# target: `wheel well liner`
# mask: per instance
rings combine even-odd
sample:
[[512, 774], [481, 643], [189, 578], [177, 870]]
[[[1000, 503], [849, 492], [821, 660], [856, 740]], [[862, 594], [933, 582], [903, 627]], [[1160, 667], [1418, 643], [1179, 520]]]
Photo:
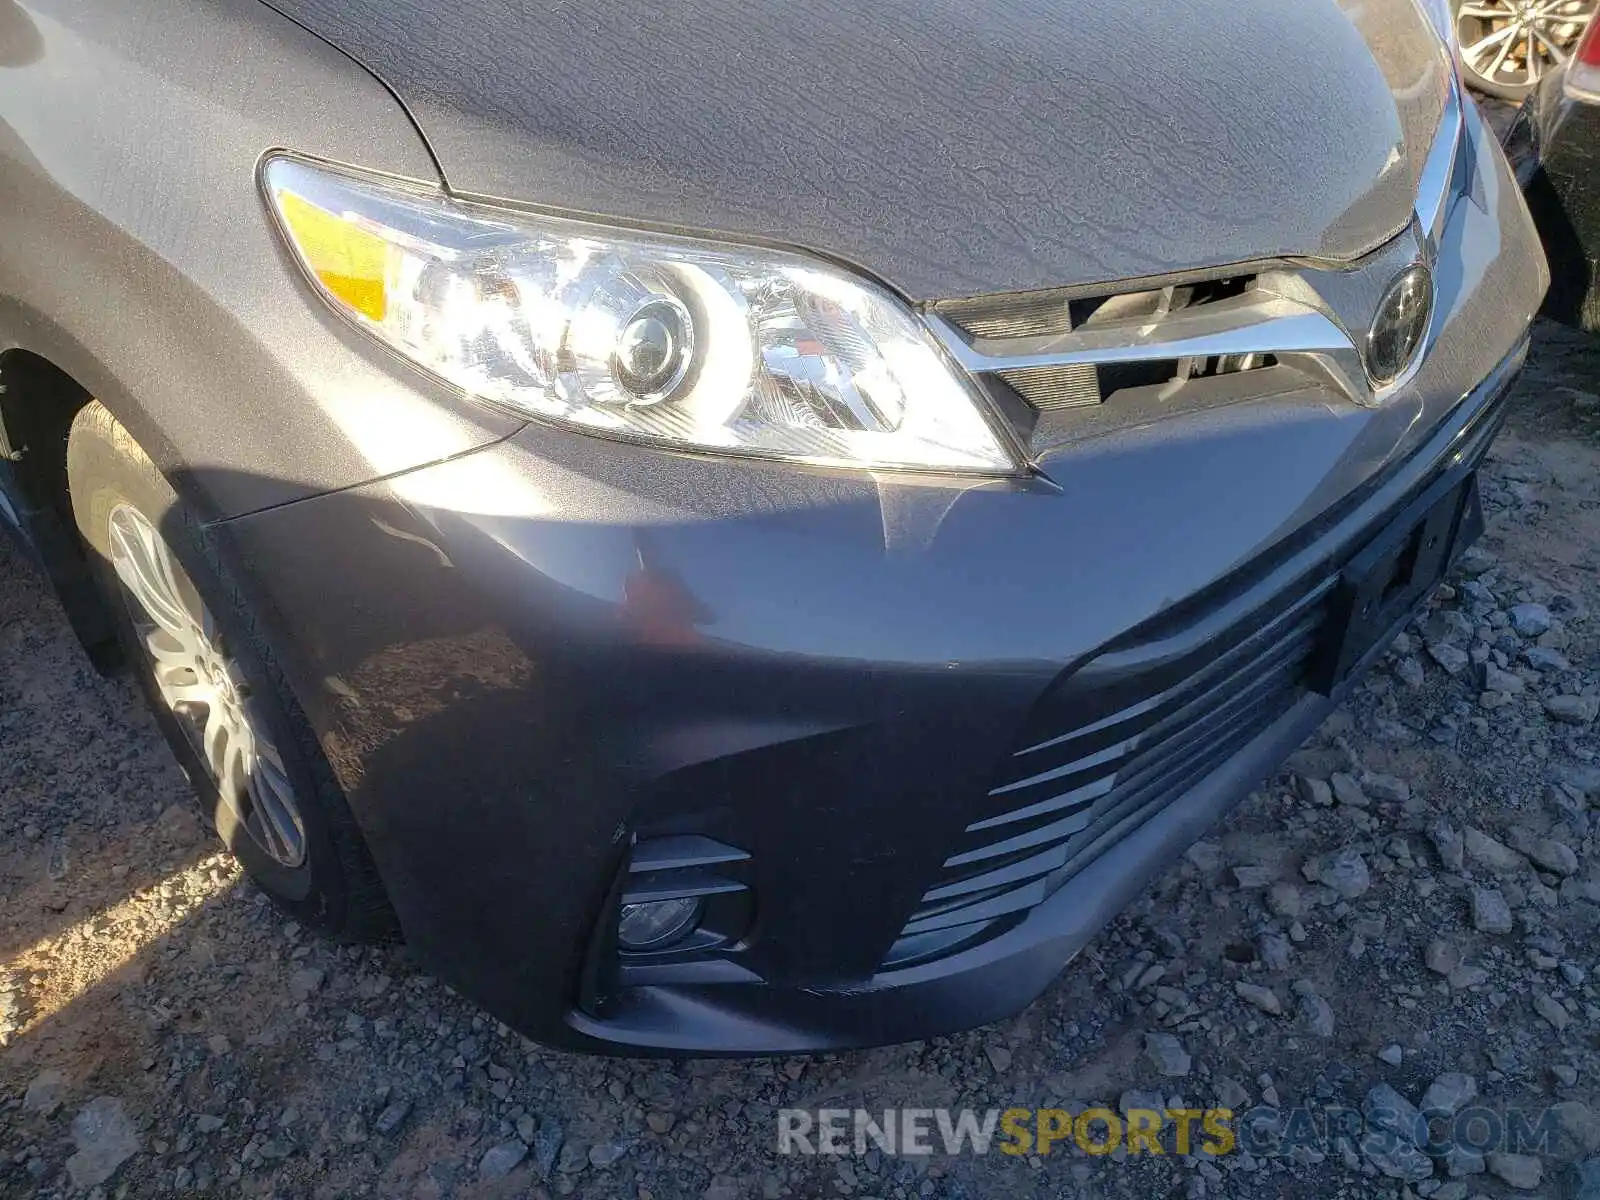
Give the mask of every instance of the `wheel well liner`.
[[0, 449], [17, 490], [18, 516], [33, 549], [63, 603], [72, 628], [97, 667], [106, 671], [118, 662], [113, 623], [97, 588], [72, 515], [66, 468], [67, 439], [75, 416], [92, 398], [87, 389], [50, 360], [25, 349], [13, 348], [0, 353]]

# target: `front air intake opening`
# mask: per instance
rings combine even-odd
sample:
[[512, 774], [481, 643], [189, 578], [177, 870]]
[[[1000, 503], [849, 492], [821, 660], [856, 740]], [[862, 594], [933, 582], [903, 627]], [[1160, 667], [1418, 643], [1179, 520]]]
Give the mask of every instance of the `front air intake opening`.
[[933, 310], [973, 339], [1000, 341], [1060, 335], [1084, 328], [1092, 323], [1102, 326], [1115, 322], [1137, 322], [1184, 309], [1203, 306], [1243, 296], [1256, 286], [1257, 275], [1240, 275], [1167, 285], [1133, 292], [1086, 295], [1077, 290], [1044, 291], [938, 302]]
[[[1176, 338], [1187, 321], [1218, 305], [1244, 302], [1257, 285], [1257, 275], [1241, 275], [1179, 283], [1133, 292], [1086, 296], [1059, 291], [943, 302], [934, 311], [981, 345], [985, 353], [1005, 354], [1025, 340], [1032, 347], [1041, 339], [1067, 339], [1074, 334], [1100, 337], [1124, 329], [1131, 337], [1160, 338], [1167, 326]], [[1208, 379], [1278, 366], [1275, 355], [1245, 353], [1201, 357], [1135, 358], [1116, 362], [1056, 364], [997, 370], [993, 377], [1022, 402], [1040, 413], [1102, 405], [1119, 393], [1138, 389], [1180, 387], [1192, 379]]]
[[1148, 388], [1176, 389], [1191, 380], [1217, 378], [1277, 366], [1279, 361], [1272, 353], [1179, 358], [1098, 365], [1063, 365], [996, 372], [996, 376], [1024, 403], [1042, 413], [1103, 404], [1122, 392]]

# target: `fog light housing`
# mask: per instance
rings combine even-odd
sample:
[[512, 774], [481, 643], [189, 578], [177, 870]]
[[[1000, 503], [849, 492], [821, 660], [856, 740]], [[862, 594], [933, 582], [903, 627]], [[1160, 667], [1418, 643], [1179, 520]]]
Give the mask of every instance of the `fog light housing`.
[[620, 910], [617, 935], [620, 947], [626, 951], [645, 951], [662, 949], [682, 939], [696, 927], [702, 914], [702, 901], [698, 896], [625, 904]]

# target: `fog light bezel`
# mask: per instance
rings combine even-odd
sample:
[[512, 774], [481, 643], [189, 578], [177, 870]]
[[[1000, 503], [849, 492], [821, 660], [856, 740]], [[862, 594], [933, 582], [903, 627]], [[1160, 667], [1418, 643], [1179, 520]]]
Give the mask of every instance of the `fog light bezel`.
[[[704, 898], [697, 896], [682, 896], [655, 900], [644, 900], [624, 903], [619, 906], [617, 922], [617, 942], [619, 950], [625, 954], [647, 954], [666, 950], [690, 937], [699, 926], [705, 912]], [[625, 931], [630, 913], [653, 908], [662, 908], [673, 905], [687, 905], [682, 918], [651, 939], [642, 941], [629, 939]]]
[[[577, 1008], [595, 1018], [604, 1019], [636, 989], [655, 986], [761, 982], [761, 977], [740, 962], [755, 927], [756, 904], [749, 852], [700, 835], [675, 832], [629, 837], [617, 863], [615, 875], [590, 929], [588, 949], [578, 974]], [[622, 908], [629, 905], [694, 899], [701, 905], [695, 921], [642, 949], [627, 949], [619, 937]]]

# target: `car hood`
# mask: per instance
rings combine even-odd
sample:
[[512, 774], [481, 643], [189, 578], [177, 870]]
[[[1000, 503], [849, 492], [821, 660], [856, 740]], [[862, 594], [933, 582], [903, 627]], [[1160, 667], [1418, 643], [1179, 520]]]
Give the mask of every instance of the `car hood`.
[[413, 113], [454, 192], [676, 229], [729, 234], [807, 247], [862, 266], [917, 299], [1086, 284], [1279, 257], [1352, 259], [1398, 233], [1410, 218], [1420, 166], [1442, 116], [1448, 71], [1439, 43], [1413, 0], [806, 0], [271, 0], [275, 7], [344, 50], [389, 85]]

